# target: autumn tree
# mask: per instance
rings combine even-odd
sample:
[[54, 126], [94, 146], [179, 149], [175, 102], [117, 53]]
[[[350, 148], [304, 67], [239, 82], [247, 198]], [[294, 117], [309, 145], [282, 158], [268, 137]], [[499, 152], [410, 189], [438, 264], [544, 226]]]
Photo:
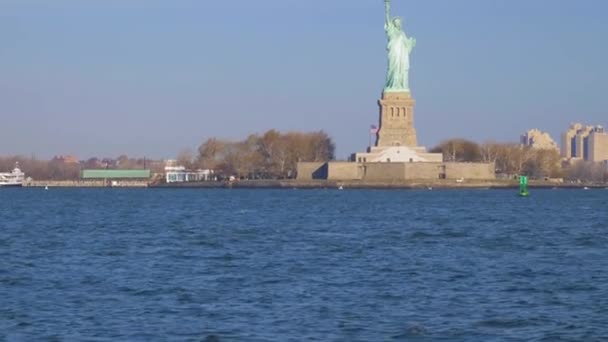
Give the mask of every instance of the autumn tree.
[[284, 164], [284, 158], [286, 146], [285, 140], [278, 131], [272, 129], [263, 134], [257, 141], [257, 149], [261, 158], [260, 165], [260, 171], [267, 174], [271, 174], [276, 172], [277, 168], [281, 168], [281, 164]]
[[480, 154], [481, 162], [488, 163], [495, 163], [498, 159], [503, 148], [501, 144], [494, 142], [485, 142], [479, 146], [479, 150]]
[[326, 161], [335, 159], [335, 145], [333, 141], [326, 132], [322, 131], [318, 131], [310, 134], [310, 144], [312, 149], [311, 154], [309, 160], [316, 162]]
[[477, 143], [464, 139], [460, 139], [451, 139], [443, 142], [438, 146], [434, 147], [431, 151], [433, 153], [442, 153], [445, 161], [452, 162], [476, 162], [481, 161], [481, 151], [479, 146]]
[[226, 143], [215, 138], [210, 138], [199, 147], [198, 153], [197, 163], [201, 169], [216, 169], [222, 158]]
[[194, 154], [192, 150], [188, 148], [184, 149], [183, 149], [178, 153], [176, 161], [177, 161], [178, 165], [181, 165], [187, 168], [187, 169], [191, 169], [195, 168], [195, 159]]
[[536, 178], [562, 178], [561, 157], [558, 150], [554, 149], [531, 149], [530, 154], [524, 163], [522, 173], [523, 174]]
[[561, 158], [558, 151], [553, 149], [537, 149], [519, 144], [488, 142], [478, 145], [474, 142], [463, 139], [452, 139], [444, 142], [430, 151], [436, 153], [442, 153], [445, 161], [454, 162], [476, 162], [495, 163], [496, 171], [500, 173], [514, 175], [527, 175], [534, 178], [544, 178], [546, 177], [557, 178], [562, 176], [561, 163]]
[[335, 153], [335, 145], [330, 137], [323, 131], [309, 133], [295, 132], [290, 132], [283, 134], [275, 130], [270, 130], [261, 135], [250, 135], [245, 140], [237, 142], [220, 141], [214, 138], [209, 139], [199, 147], [198, 162], [206, 168], [214, 169], [227, 176], [232, 175], [244, 178], [280, 178], [291, 177], [295, 175], [298, 162], [313, 161], [326, 161], [334, 159]]
[[597, 163], [586, 161], [577, 161], [569, 165], [565, 171], [566, 177], [569, 180], [575, 181], [596, 182], [607, 182], [607, 173], [606, 166], [601, 163]]
[[240, 178], [246, 178], [253, 177], [257, 170], [261, 169], [261, 156], [257, 148], [257, 144], [259, 139], [258, 135], [251, 135], [243, 141], [230, 143], [224, 143], [222, 154], [221, 162], [217, 165], [217, 169], [227, 175], [234, 175]]

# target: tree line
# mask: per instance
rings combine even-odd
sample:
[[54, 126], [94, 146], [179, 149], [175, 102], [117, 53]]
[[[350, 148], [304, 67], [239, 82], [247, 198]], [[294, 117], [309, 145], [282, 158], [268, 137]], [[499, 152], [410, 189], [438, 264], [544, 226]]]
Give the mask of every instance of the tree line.
[[262, 179], [271, 179], [292, 178], [296, 176], [297, 162], [323, 162], [335, 159], [335, 144], [329, 135], [323, 131], [306, 133], [300, 132], [293, 132], [283, 133], [272, 129], [262, 135], [254, 134], [240, 141], [231, 141], [214, 138], [209, 138], [199, 146], [196, 154], [189, 150], [184, 150], [180, 152], [177, 158], [178, 163], [192, 169], [210, 169], [222, 177], [234, 176], [239, 178]]
[[445, 162], [486, 162], [495, 163], [497, 174], [510, 176], [525, 175], [535, 179], [554, 178], [561, 178], [573, 181], [608, 182], [608, 170], [604, 164], [581, 161], [571, 162], [562, 160], [558, 149], [540, 149], [513, 143], [506, 143], [488, 142], [480, 144], [464, 139], [448, 139], [430, 150], [434, 153], [442, 153]]
[[[335, 144], [328, 134], [322, 131], [306, 133], [300, 132], [282, 133], [273, 129], [260, 135], [253, 134], [240, 141], [230, 141], [211, 137], [201, 144], [195, 152], [191, 150], [182, 150], [177, 157], [178, 163], [190, 169], [211, 169], [220, 179], [232, 176], [253, 179], [273, 179], [292, 178], [296, 176], [298, 162], [325, 162], [335, 159]], [[526, 175], [534, 179], [557, 178], [573, 181], [598, 182], [608, 182], [608, 166], [602, 164], [582, 161], [572, 162], [563, 161], [556, 149], [540, 149], [509, 143], [488, 142], [480, 144], [464, 139], [449, 139], [430, 150], [435, 153], [442, 153], [446, 162], [488, 162], [495, 163], [497, 174], [512, 177], [519, 175]], [[81, 169], [150, 169], [154, 173], [164, 173], [165, 161], [142, 158], [131, 158], [125, 155], [114, 158], [91, 158], [81, 161], [69, 162], [57, 157], [50, 160], [40, 160], [33, 157], [16, 156], [0, 157], [0, 172], [10, 172], [17, 162], [28, 177], [40, 180], [70, 180], [79, 179]]]
[[69, 180], [78, 179], [80, 174], [80, 166], [77, 164], [69, 164], [55, 160], [42, 160], [20, 156], [11, 156], [7, 157], [0, 157], [0, 172], [11, 172], [17, 163], [19, 164], [19, 168], [26, 173], [26, 177], [30, 177], [34, 179], [47, 180]]
[[[335, 144], [325, 131], [309, 132], [294, 132], [282, 133], [273, 129], [261, 135], [253, 134], [241, 141], [232, 141], [215, 138], [209, 138], [200, 145], [196, 153], [189, 150], [183, 150], [177, 155], [178, 163], [190, 169], [211, 169], [220, 179], [235, 176], [240, 178], [269, 179], [292, 178], [296, 176], [297, 162], [323, 162], [335, 159]], [[74, 158], [55, 157], [50, 160], [42, 160], [31, 157], [18, 156], [0, 157], [0, 172], [10, 172], [17, 162], [28, 178], [40, 180], [78, 180], [82, 169], [149, 169], [154, 173], [164, 173], [165, 162], [143, 158], [131, 158], [125, 155], [115, 158], [99, 158], [95, 157], [80, 161]]]
[[0, 172], [10, 172], [15, 166], [18, 163], [20, 169], [25, 172], [26, 176], [36, 180], [75, 180], [79, 179], [81, 170], [86, 169], [149, 169], [154, 173], [163, 173], [164, 162], [156, 160], [148, 160], [144, 158], [131, 158], [125, 155], [122, 155], [116, 158], [99, 158], [95, 157], [80, 161], [71, 161], [67, 162], [63, 158], [55, 157], [49, 160], [42, 160], [34, 157], [16, 156], [0, 157]]

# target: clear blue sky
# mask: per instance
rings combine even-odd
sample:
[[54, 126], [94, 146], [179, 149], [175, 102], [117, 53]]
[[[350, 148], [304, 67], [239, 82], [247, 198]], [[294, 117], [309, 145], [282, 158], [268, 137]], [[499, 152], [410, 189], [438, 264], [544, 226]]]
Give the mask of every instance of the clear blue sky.
[[[39, 157], [73, 153], [82, 158], [91, 156], [144, 155], [155, 158], [175, 156], [181, 148], [195, 148], [209, 136], [236, 139], [271, 128], [282, 130], [326, 130], [336, 141], [340, 159], [367, 146], [369, 125], [377, 122], [377, 103], [383, 86], [386, 63], [382, 0], [106, 0], [102, 1], [62, 0], [0, 0], [0, 154], [34, 154]], [[449, 137], [461, 137], [477, 140], [516, 141], [521, 132], [533, 127], [548, 131], [555, 137], [572, 121], [606, 125], [608, 121], [608, 43], [608, 0], [393, 0], [394, 13], [404, 18], [406, 32], [418, 40], [412, 56], [411, 87], [417, 101], [416, 122], [420, 144], [432, 146]]]

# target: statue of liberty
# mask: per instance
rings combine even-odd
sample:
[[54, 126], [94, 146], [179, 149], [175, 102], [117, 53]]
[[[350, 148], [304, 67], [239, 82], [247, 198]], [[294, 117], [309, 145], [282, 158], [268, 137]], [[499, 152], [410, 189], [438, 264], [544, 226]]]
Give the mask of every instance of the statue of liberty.
[[388, 65], [386, 82], [384, 92], [409, 92], [409, 71], [410, 65], [409, 56], [416, 44], [415, 38], [408, 38], [402, 28], [402, 20], [398, 17], [391, 18], [390, 9], [390, 0], [385, 0], [386, 17], [385, 28], [388, 40], [387, 50], [388, 54]]

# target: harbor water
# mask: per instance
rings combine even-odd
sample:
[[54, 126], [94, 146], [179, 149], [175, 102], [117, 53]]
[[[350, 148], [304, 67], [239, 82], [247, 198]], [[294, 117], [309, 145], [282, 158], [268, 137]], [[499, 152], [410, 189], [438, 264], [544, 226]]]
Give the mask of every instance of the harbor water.
[[0, 340], [13, 341], [499, 341], [608, 341], [608, 190], [533, 190], [528, 198], [517, 197], [517, 190], [446, 190], [438, 191], [322, 190], [52, 189], [0, 189]]

